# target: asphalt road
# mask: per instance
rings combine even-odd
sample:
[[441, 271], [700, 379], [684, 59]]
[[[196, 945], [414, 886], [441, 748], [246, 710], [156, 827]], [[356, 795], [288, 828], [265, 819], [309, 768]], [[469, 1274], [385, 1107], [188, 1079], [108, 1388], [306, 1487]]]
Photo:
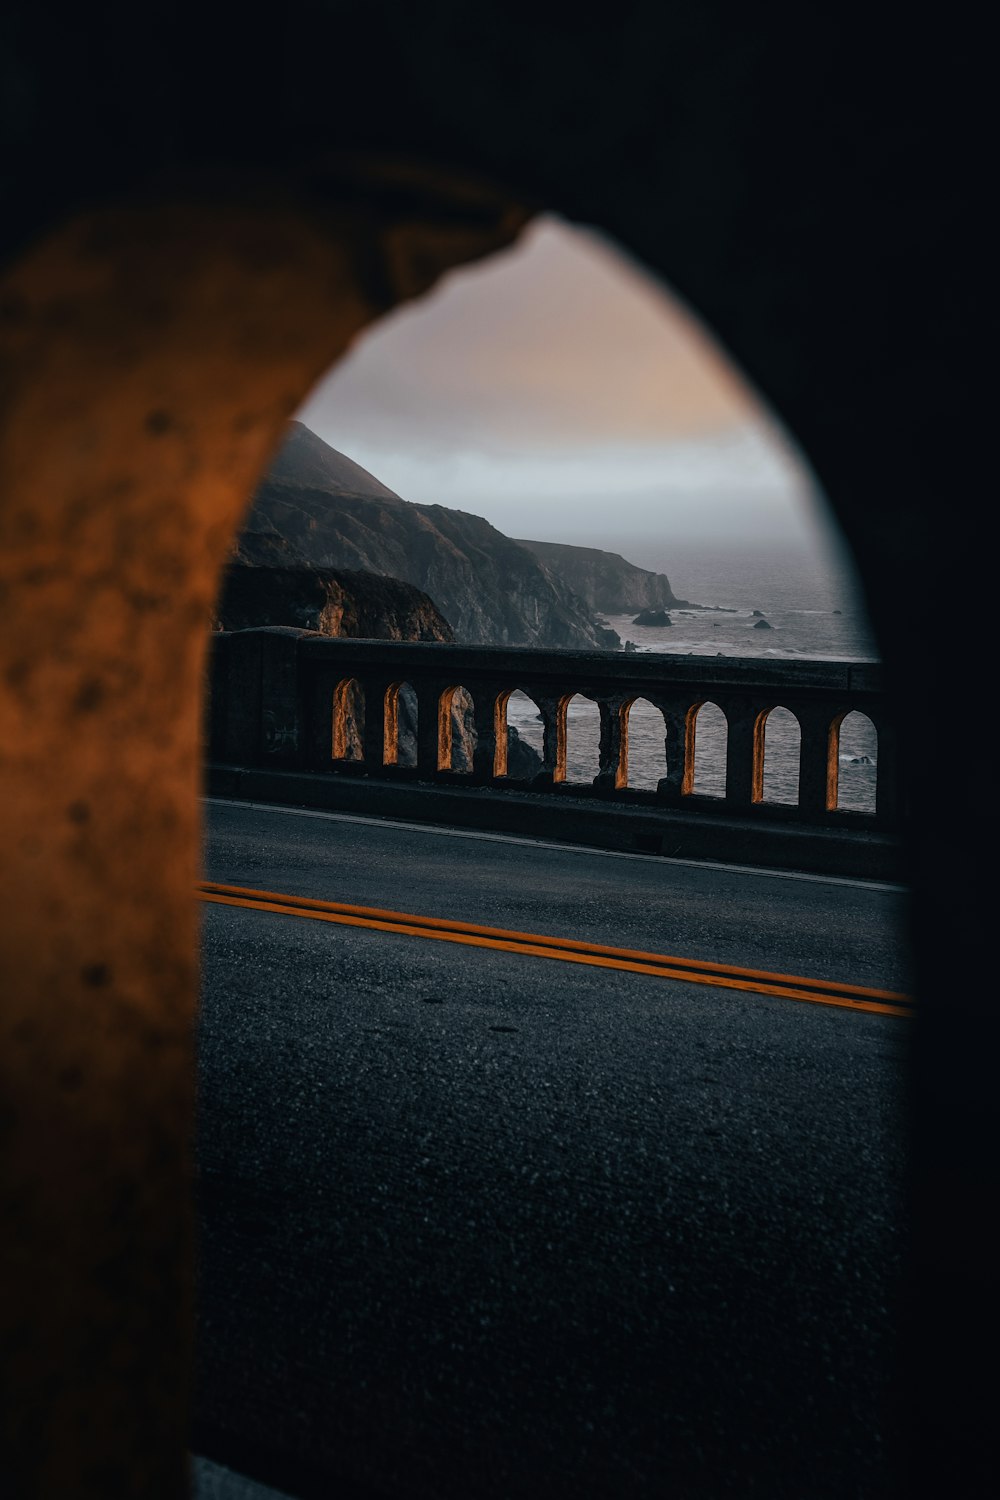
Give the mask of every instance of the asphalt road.
[[[894, 1318], [903, 1253], [903, 1078], [910, 1021], [235, 908], [206, 906], [198, 1153], [202, 1225], [197, 1446], [296, 1494], [403, 1497], [642, 1496], [818, 1499], [893, 1495]], [[215, 880], [890, 988], [907, 987], [903, 894], [894, 888], [753, 873], [217, 803], [210, 807], [206, 875]]]

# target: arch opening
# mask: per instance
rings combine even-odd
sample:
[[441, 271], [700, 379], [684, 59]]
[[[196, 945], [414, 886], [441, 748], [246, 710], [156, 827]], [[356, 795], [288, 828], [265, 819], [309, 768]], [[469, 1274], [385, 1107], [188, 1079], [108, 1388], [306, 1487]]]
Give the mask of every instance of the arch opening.
[[515, 688], [504, 696], [504, 721], [506, 728], [507, 758], [507, 774], [511, 779], [530, 780], [540, 773], [544, 766], [544, 716], [538, 704], [520, 688]]
[[708, 699], [689, 707], [685, 721], [685, 769], [681, 794], [725, 798], [726, 791], [728, 720], [720, 707]]
[[417, 764], [417, 743], [419, 716], [417, 695], [412, 685], [404, 680], [390, 684], [386, 691], [384, 701], [384, 735], [383, 764], [404, 768], [415, 768]]
[[600, 770], [600, 749], [601, 719], [599, 705], [593, 700], [578, 693], [564, 698], [559, 705], [565, 726], [565, 769], [564, 778], [567, 783], [592, 785]]
[[339, 761], [359, 762], [364, 760], [365, 695], [362, 684], [355, 678], [341, 680], [334, 690], [332, 728], [332, 758]]
[[798, 805], [799, 797], [799, 776], [801, 741], [801, 727], [795, 714], [779, 705], [763, 712], [759, 720], [761, 763], [759, 782], [761, 802]]
[[828, 784], [828, 796], [831, 807], [837, 810], [875, 815], [876, 809], [876, 785], [878, 750], [878, 733], [872, 720], [860, 710], [853, 710], [836, 718], [830, 728], [830, 776]]
[[645, 697], [634, 698], [625, 708], [623, 715], [623, 735], [625, 783], [631, 789], [656, 791], [660, 780], [666, 777], [668, 752], [665, 719], [662, 711]]
[[473, 772], [478, 737], [475, 720], [475, 705], [470, 693], [460, 684], [443, 689], [438, 701], [438, 769], [468, 776]]

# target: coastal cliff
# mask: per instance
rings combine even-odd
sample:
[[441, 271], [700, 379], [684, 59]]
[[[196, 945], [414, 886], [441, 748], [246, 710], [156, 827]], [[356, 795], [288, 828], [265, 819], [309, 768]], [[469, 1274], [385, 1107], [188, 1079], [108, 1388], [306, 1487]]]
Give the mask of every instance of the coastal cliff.
[[620, 647], [618, 635], [595, 622], [591, 608], [538, 557], [476, 515], [439, 506], [408, 503], [298, 422], [292, 422], [288, 438], [258, 489], [234, 553], [234, 562], [253, 568], [304, 568], [331, 572], [364, 571], [403, 580], [429, 595], [453, 629], [456, 640], [469, 643], [587, 649]]
[[236, 630], [277, 625], [309, 629], [328, 636], [407, 641], [453, 642], [454, 632], [433, 601], [422, 591], [403, 581], [363, 571], [318, 569], [286, 566], [250, 566], [234, 561], [224, 576], [213, 628], [221, 630]]
[[552, 574], [559, 578], [593, 610], [605, 614], [620, 614], [643, 610], [691, 606], [674, 595], [668, 576], [637, 567], [618, 554], [592, 548], [558, 543], [519, 539], [518, 544], [536, 556]]
[[[451, 643], [454, 637], [450, 626], [427, 595], [402, 581], [361, 571], [258, 567], [233, 563], [225, 575], [213, 625], [214, 630], [229, 631], [283, 625], [335, 637]], [[452, 768], [463, 772], [472, 771], [476, 739], [474, 710], [470, 702], [457, 695], [451, 706]], [[397, 699], [400, 763], [416, 765], [417, 704], [412, 688], [405, 683]], [[541, 770], [541, 759], [530, 745], [521, 740], [515, 727], [508, 727], [508, 775], [528, 780]], [[345, 740], [358, 755], [362, 754], [364, 708], [356, 687], [347, 694]]]

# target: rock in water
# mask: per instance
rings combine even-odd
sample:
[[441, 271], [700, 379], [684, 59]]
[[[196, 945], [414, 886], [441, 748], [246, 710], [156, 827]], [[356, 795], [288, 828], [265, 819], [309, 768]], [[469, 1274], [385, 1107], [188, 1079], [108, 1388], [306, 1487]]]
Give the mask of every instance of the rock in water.
[[633, 624], [646, 627], [663, 627], [672, 625], [672, 620], [664, 609], [647, 609], [640, 612], [633, 620]]
[[509, 778], [530, 781], [541, 772], [543, 765], [542, 758], [532, 745], [521, 738], [516, 728], [508, 725], [508, 766], [507, 773]]
[[762, 629], [771, 630], [773, 628], [766, 619], [762, 617], [755, 622], [753, 628], [758, 630]]

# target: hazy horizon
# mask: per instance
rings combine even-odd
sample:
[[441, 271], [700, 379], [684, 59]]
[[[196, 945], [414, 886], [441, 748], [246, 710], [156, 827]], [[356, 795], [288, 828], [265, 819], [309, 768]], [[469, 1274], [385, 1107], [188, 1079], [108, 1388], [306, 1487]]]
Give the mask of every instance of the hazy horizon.
[[443, 505], [481, 515], [509, 536], [596, 546], [623, 554], [640, 566], [670, 572], [670, 556], [689, 544], [786, 547], [842, 564], [836, 534], [810, 471], [769, 411], [688, 309], [600, 236], [544, 215], [533, 223], [513, 249], [451, 274], [432, 293], [379, 321], [317, 387], [297, 413], [300, 420], [406, 500]]

